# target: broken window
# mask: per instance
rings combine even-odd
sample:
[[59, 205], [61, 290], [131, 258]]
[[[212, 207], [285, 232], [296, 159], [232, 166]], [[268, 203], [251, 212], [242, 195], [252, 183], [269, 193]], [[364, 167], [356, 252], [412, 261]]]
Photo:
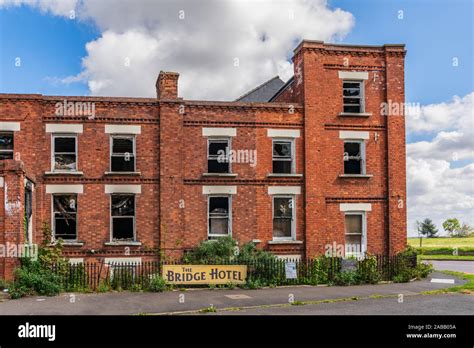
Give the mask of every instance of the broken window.
[[4, 132], [0, 133], [0, 160], [7, 159], [13, 159], [13, 144], [14, 146], [13, 137], [13, 133], [11, 132]]
[[364, 154], [365, 149], [363, 141], [345, 141], [344, 144], [344, 174], [364, 174], [365, 168], [364, 169], [365, 152]]
[[292, 239], [294, 235], [294, 222], [294, 199], [291, 195], [286, 197], [273, 197], [273, 239]]
[[293, 172], [293, 141], [273, 140], [273, 173], [289, 174]]
[[52, 168], [56, 171], [77, 171], [77, 145], [76, 147], [77, 140], [76, 136], [54, 136], [53, 139], [54, 167]]
[[363, 81], [343, 81], [343, 108], [344, 112], [349, 113], [360, 113], [364, 112], [363, 93]]
[[230, 197], [228, 196], [210, 196], [208, 202], [208, 209], [209, 231], [209, 237], [216, 236], [222, 236], [229, 235], [231, 230], [230, 215], [231, 208]]
[[230, 139], [208, 139], [208, 173], [230, 173], [229, 153], [230, 153]]
[[135, 221], [135, 196], [127, 194], [113, 194], [111, 197], [111, 208], [112, 230], [112, 241], [133, 241], [135, 235], [134, 231]]
[[362, 252], [363, 238], [364, 213], [345, 213], [345, 246], [346, 254], [356, 254]]
[[114, 172], [135, 172], [135, 136], [112, 136], [111, 171]]
[[53, 204], [54, 226], [54, 238], [56, 239], [60, 238], [66, 240], [77, 240], [77, 195], [73, 194], [69, 194], [67, 195], [53, 195]]

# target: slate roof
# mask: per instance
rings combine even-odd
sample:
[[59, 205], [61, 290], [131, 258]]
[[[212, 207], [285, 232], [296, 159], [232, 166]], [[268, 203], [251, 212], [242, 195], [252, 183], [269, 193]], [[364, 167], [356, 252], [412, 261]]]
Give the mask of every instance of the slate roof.
[[271, 79], [258, 86], [235, 100], [237, 102], [268, 102], [281, 88], [285, 83], [278, 77], [280, 76], [276, 76]]

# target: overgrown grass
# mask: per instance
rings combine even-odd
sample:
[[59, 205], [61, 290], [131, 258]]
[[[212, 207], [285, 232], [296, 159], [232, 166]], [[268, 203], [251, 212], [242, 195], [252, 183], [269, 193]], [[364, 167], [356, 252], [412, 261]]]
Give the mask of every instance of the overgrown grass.
[[[423, 238], [422, 243], [422, 248], [456, 248], [454, 247], [461, 248], [465, 248], [463, 247], [474, 249], [474, 237], [455, 238], [443, 237], [439, 237], [437, 238]], [[414, 247], [418, 248], [420, 243], [420, 238], [408, 238], [408, 244]]]
[[464, 255], [419, 255], [419, 259], [422, 260], [457, 260], [474, 261], [474, 256]]

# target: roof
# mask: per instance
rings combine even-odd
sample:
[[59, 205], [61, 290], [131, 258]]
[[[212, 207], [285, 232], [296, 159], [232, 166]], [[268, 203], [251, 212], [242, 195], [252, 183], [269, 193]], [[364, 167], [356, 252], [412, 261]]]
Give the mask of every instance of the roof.
[[280, 76], [276, 76], [271, 79], [258, 86], [235, 100], [237, 102], [268, 102], [280, 89], [285, 83], [278, 77]]

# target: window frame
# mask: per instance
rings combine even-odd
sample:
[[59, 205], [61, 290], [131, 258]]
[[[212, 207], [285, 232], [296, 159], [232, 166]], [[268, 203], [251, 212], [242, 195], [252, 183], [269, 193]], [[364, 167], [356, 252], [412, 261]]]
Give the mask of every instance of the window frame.
[[[113, 243], [118, 243], [122, 242], [124, 243], [135, 242], [137, 241], [136, 236], [136, 202], [137, 194], [131, 193], [123, 193], [115, 192], [117, 193], [113, 193], [109, 194], [109, 198], [110, 206], [109, 213], [110, 221], [109, 219], [110, 225], [110, 242]], [[130, 218], [130, 216], [122, 216], [114, 217], [112, 214], [112, 196], [134, 196], [134, 204], [133, 227], [133, 238], [132, 240], [118, 239], [114, 240], [113, 231], [113, 222], [114, 218]]]
[[[218, 194], [212, 194], [207, 196], [207, 233], [208, 239], [218, 238], [221, 237], [232, 236], [232, 195]], [[228, 233], [226, 234], [211, 234], [210, 231], [210, 202], [211, 198], [223, 198], [223, 197], [228, 199], [228, 217], [227, 215], [228, 223]]]
[[[296, 172], [296, 158], [295, 153], [296, 155], [295, 146], [295, 139], [293, 138], [272, 138], [272, 174], [283, 174], [281, 175], [288, 174], [295, 174]], [[273, 162], [275, 161], [274, 152], [274, 144], [279, 142], [281, 143], [284, 142], [289, 142], [291, 146], [291, 159], [290, 157], [291, 164], [291, 168], [290, 173], [275, 173], [273, 170]]]
[[226, 141], [228, 149], [229, 155], [232, 149], [232, 137], [220, 137], [215, 136], [211, 137], [207, 137], [207, 158], [206, 163], [207, 167], [206, 172], [210, 174], [232, 174], [232, 162], [228, 160], [228, 171], [226, 172], [210, 172], [209, 169], [209, 160], [217, 160], [217, 158], [209, 158], [209, 154], [210, 144], [212, 142], [222, 142]]
[[0, 131], [0, 136], [3, 135], [11, 135], [12, 137], [12, 149], [10, 150], [0, 149], [0, 154], [12, 153], [11, 159], [14, 159], [14, 148], [15, 140], [14, 131]]
[[[273, 195], [272, 198], [272, 240], [277, 241], [295, 241], [296, 239], [296, 195], [290, 195], [292, 194], [288, 195]], [[293, 202], [292, 214], [291, 229], [291, 236], [289, 237], [278, 237], [274, 236], [274, 223], [275, 215], [274, 217], [275, 211], [275, 199], [277, 198], [291, 198]]]
[[[343, 174], [346, 175], [366, 175], [366, 151], [365, 140], [363, 139], [345, 139], [343, 142]], [[358, 143], [360, 147], [360, 173], [346, 173], [344, 164], [346, 161], [344, 160], [345, 156], [345, 144], [347, 143]]]
[[[343, 108], [343, 112], [346, 113], [362, 114], [365, 113], [365, 85], [364, 80], [350, 79], [343, 79], [342, 82], [342, 88]], [[345, 98], [356, 99], [355, 97], [348, 96], [344, 96], [344, 83], [358, 83], [360, 92], [359, 95], [359, 102], [360, 108], [359, 112], [355, 112], [345, 111], [345, 105], [349, 106], [354, 104], [345, 104], [344, 101]]]
[[[134, 134], [110, 134], [109, 141], [109, 169], [111, 173], [135, 173], [137, 170], [137, 165], [136, 144], [136, 135]], [[128, 171], [113, 171], [112, 168], [113, 146], [113, 140], [116, 138], [128, 139], [132, 138], [132, 146], [134, 162], [134, 167], [132, 172]], [[122, 157], [120, 156], [114, 156], [117, 157]]]
[[[77, 134], [52, 133], [51, 138], [51, 171], [55, 173], [73, 173], [78, 172], [79, 157], [78, 154], [78, 138]], [[56, 153], [55, 148], [55, 139], [58, 138], [74, 138], [75, 140], [75, 153], [74, 153], [76, 157], [76, 167], [74, 170], [56, 169], [55, 166], [56, 161], [55, 160]], [[61, 153], [64, 154], [71, 154], [69, 153]]]
[[[344, 252], [346, 257], [356, 256], [363, 255], [366, 253], [367, 249], [367, 215], [365, 211], [345, 211], [344, 214]], [[362, 222], [361, 227], [362, 225], [361, 238], [361, 247], [360, 254], [359, 253], [347, 253], [346, 240], [346, 235], [360, 235], [358, 234], [353, 234], [355, 233], [347, 234], [346, 231], [346, 216], [348, 215], [357, 216], [361, 216], [362, 218]]]
[[75, 211], [76, 219], [76, 230], [75, 237], [77, 238], [71, 239], [65, 239], [61, 238], [65, 244], [70, 243], [74, 243], [78, 241], [78, 194], [76, 193], [55, 193], [51, 194], [51, 214], [52, 224], [51, 243], [53, 243], [59, 239], [57, 238], [56, 237], [56, 222], [54, 206], [54, 197], [57, 196], [71, 196], [71, 195], [75, 196], [76, 200], [76, 213]]

